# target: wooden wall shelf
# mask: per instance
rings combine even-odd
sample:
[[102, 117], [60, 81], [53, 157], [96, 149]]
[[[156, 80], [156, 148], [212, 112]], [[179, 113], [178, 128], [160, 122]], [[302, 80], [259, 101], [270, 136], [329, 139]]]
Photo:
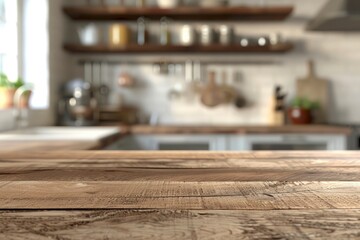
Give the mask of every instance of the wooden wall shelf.
[[273, 7], [239, 7], [225, 7], [209, 8], [187, 7], [181, 7], [174, 9], [164, 9], [151, 7], [147, 8], [135, 8], [113, 7], [64, 7], [64, 13], [74, 20], [135, 20], [142, 16], [153, 20], [158, 20], [163, 17], [166, 16], [175, 20], [195, 20], [218, 21], [224, 20], [251, 21], [262, 20], [273, 21], [281, 21], [287, 19], [293, 11], [293, 6]]
[[172, 53], [185, 54], [218, 53], [232, 53], [234, 54], [245, 53], [249, 54], [254, 53], [268, 54], [285, 53], [292, 50], [293, 46], [290, 42], [276, 45], [260, 47], [259, 46], [243, 47], [239, 45], [224, 46], [222, 45], [198, 46], [172, 46], [150, 45], [141, 46], [135, 45], [131, 45], [124, 48], [118, 48], [110, 47], [105, 45], [89, 46], [85, 46], [77, 44], [65, 44], [64, 47], [65, 50], [71, 53], [90, 54], [145, 54], [154, 53], [159, 54]]

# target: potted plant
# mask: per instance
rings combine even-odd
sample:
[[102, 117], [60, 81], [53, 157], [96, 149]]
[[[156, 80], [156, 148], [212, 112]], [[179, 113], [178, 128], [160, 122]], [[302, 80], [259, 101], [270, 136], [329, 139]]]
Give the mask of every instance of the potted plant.
[[[1, 73], [0, 76], [0, 109], [6, 109], [14, 107], [14, 98], [16, 90], [21, 87], [24, 86], [24, 81], [20, 78], [16, 81], [14, 82], [10, 81], [6, 74]], [[28, 107], [29, 97], [30, 99], [30, 94], [28, 93], [29, 94], [25, 94], [21, 97], [20, 104], [21, 107]]]
[[305, 98], [297, 97], [292, 101], [291, 106], [288, 110], [288, 117], [291, 123], [296, 125], [311, 124], [313, 119], [312, 112], [314, 110], [318, 108], [319, 108], [319, 104], [316, 102], [311, 101]]

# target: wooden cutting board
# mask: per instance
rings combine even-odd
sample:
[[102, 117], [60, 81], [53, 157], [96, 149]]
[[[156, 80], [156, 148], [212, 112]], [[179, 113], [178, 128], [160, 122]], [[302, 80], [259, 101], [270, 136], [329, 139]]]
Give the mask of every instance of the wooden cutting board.
[[297, 81], [297, 96], [308, 99], [308, 100], [318, 102], [321, 108], [314, 112], [314, 123], [326, 123], [328, 115], [329, 109], [329, 81], [321, 78], [317, 77], [315, 73], [315, 66], [313, 61], [309, 61], [308, 65], [309, 71], [308, 76]]

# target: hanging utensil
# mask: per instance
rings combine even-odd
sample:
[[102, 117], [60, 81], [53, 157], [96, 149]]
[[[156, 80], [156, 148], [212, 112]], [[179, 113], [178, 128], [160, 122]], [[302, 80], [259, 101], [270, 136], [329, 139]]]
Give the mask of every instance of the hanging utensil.
[[127, 69], [128, 69], [128, 65], [126, 64], [127, 67], [125, 69], [120, 75], [118, 79], [118, 85], [121, 87], [126, 88], [130, 88], [134, 86], [135, 84], [135, 79], [129, 73]]
[[219, 92], [219, 87], [216, 82], [216, 73], [212, 71], [209, 74], [208, 82], [204, 89], [203, 90], [201, 96], [201, 101], [205, 106], [213, 108], [214, 107], [218, 106], [222, 101], [222, 95], [220, 91]]

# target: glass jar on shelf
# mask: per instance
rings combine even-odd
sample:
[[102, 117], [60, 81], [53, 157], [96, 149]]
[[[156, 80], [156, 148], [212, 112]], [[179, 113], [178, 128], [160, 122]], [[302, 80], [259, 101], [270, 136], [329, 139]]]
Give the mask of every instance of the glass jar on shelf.
[[137, 21], [137, 44], [140, 45], [144, 45], [148, 43], [149, 41], [149, 35], [147, 27], [147, 20], [143, 17], [139, 17]]
[[166, 17], [162, 17], [160, 21], [160, 44], [163, 45], [170, 45], [172, 41], [171, 37], [171, 33], [169, 27], [170, 22], [168, 18]]

